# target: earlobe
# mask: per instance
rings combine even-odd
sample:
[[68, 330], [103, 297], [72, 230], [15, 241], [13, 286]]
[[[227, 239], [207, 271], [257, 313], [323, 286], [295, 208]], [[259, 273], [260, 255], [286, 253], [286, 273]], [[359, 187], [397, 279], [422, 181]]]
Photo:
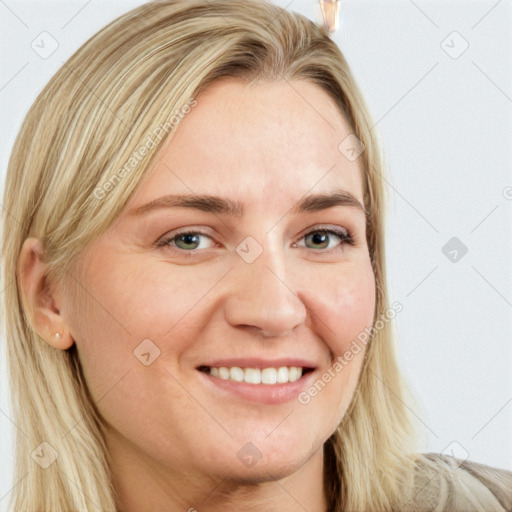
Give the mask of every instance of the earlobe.
[[60, 333], [62, 332], [56, 332], [49, 341], [45, 338], [48, 343], [54, 347], [60, 349], [65, 350], [69, 348], [73, 345], [74, 341], [72, 337], [69, 332]]
[[22, 303], [27, 317], [33, 328], [47, 343], [56, 348], [64, 350], [72, 346], [73, 340], [66, 328], [59, 310], [56, 306], [55, 299], [46, 285], [46, 275], [47, 267], [44, 261], [44, 247], [40, 240], [33, 238], [27, 238], [23, 244], [18, 260], [17, 278], [22, 298]]

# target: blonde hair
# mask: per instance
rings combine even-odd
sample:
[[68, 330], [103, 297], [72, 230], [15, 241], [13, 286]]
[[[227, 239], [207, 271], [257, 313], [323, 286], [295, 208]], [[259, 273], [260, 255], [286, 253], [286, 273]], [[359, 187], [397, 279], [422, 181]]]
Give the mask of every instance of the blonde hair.
[[[101, 420], [87, 389], [76, 350], [58, 351], [41, 338], [30, 324], [17, 280], [17, 262], [24, 239], [35, 236], [45, 242], [48, 283], [62, 282], [85, 246], [111, 225], [143, 178], [153, 155], [175, 131], [172, 119], [203, 90], [220, 77], [235, 76], [254, 82], [305, 79], [318, 85], [334, 100], [365, 149], [361, 156], [365, 206], [368, 210], [367, 241], [375, 276], [376, 292], [375, 320], [389, 311], [384, 252], [385, 169], [370, 116], [342, 53], [323, 28], [303, 17], [259, 0], [171, 0], [146, 3], [113, 21], [86, 42], [52, 78], [29, 110], [16, 140], [9, 163], [4, 196], [3, 281], [8, 364], [15, 429], [15, 469], [11, 505], [17, 511], [117, 510], [101, 427]], [[405, 389], [396, 362], [392, 324], [386, 321], [382, 328], [373, 330], [356, 392], [340, 426], [325, 444], [326, 493], [330, 510], [392, 511], [407, 501], [412, 485], [414, 435], [404, 398]], [[170, 127], [169, 135], [155, 142], [150, 150], [112, 186], [107, 186], [141, 145], [163, 126]], [[58, 451], [58, 462], [45, 469], [38, 467], [30, 457], [33, 450], [44, 441]]]

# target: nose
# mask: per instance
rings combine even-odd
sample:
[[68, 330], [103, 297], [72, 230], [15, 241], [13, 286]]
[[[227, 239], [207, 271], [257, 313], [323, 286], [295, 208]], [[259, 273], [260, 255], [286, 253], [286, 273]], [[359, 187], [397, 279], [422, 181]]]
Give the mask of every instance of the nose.
[[289, 334], [299, 325], [304, 322], [307, 314], [306, 307], [295, 290], [296, 286], [291, 272], [286, 272], [286, 255], [280, 250], [272, 250], [265, 248], [259, 257], [253, 263], [248, 263], [241, 259], [237, 261], [235, 269], [231, 272], [229, 294], [225, 303], [225, 318], [233, 326], [251, 329], [261, 336], [268, 337], [275, 337]]

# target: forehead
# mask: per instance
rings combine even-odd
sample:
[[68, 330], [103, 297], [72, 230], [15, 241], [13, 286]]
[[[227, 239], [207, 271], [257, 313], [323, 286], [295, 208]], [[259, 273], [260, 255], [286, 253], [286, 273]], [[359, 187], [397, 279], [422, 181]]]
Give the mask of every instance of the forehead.
[[147, 178], [136, 195], [135, 203], [151, 200], [164, 193], [205, 194], [229, 196], [248, 203], [271, 205], [273, 201], [282, 208], [283, 202], [295, 201], [305, 194], [327, 192], [342, 187], [363, 202], [360, 159], [350, 162], [337, 147], [352, 131], [334, 102], [320, 86], [306, 81], [268, 82], [249, 85], [239, 78], [226, 78], [218, 81], [197, 96], [197, 105], [183, 118], [170, 141], [155, 158]]

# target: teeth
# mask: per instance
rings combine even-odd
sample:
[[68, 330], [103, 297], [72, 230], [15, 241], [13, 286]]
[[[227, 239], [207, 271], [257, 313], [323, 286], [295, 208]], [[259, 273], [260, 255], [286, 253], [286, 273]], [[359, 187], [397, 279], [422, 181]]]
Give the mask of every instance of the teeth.
[[260, 384], [261, 382], [261, 370], [259, 369], [248, 368], [244, 370], [242, 370], [244, 379], [244, 382], [255, 384]]
[[244, 372], [242, 368], [237, 367], [233, 367], [229, 369], [230, 380], [233, 380], [237, 382], [242, 382], [244, 379]]
[[288, 380], [291, 382], [293, 382], [299, 378], [300, 378], [299, 371], [302, 369], [295, 367], [291, 367], [289, 370]]
[[[218, 368], [218, 373], [220, 378], [224, 380], [228, 380], [230, 377], [230, 373], [228, 368], [224, 367], [220, 368]], [[211, 368], [210, 371], [211, 374], [211, 370], [215, 368]]]
[[266, 368], [261, 371], [261, 382], [264, 384], [275, 384], [277, 381], [277, 370], [274, 368]]
[[238, 382], [242, 382], [254, 384], [268, 384], [266, 385], [294, 382], [301, 378], [303, 371], [302, 367], [290, 367], [268, 368], [260, 369], [256, 368], [224, 367], [213, 367], [209, 368], [209, 375], [225, 380], [232, 380]]
[[279, 367], [277, 371], [277, 383], [284, 383], [288, 382], [289, 372], [287, 367]]

